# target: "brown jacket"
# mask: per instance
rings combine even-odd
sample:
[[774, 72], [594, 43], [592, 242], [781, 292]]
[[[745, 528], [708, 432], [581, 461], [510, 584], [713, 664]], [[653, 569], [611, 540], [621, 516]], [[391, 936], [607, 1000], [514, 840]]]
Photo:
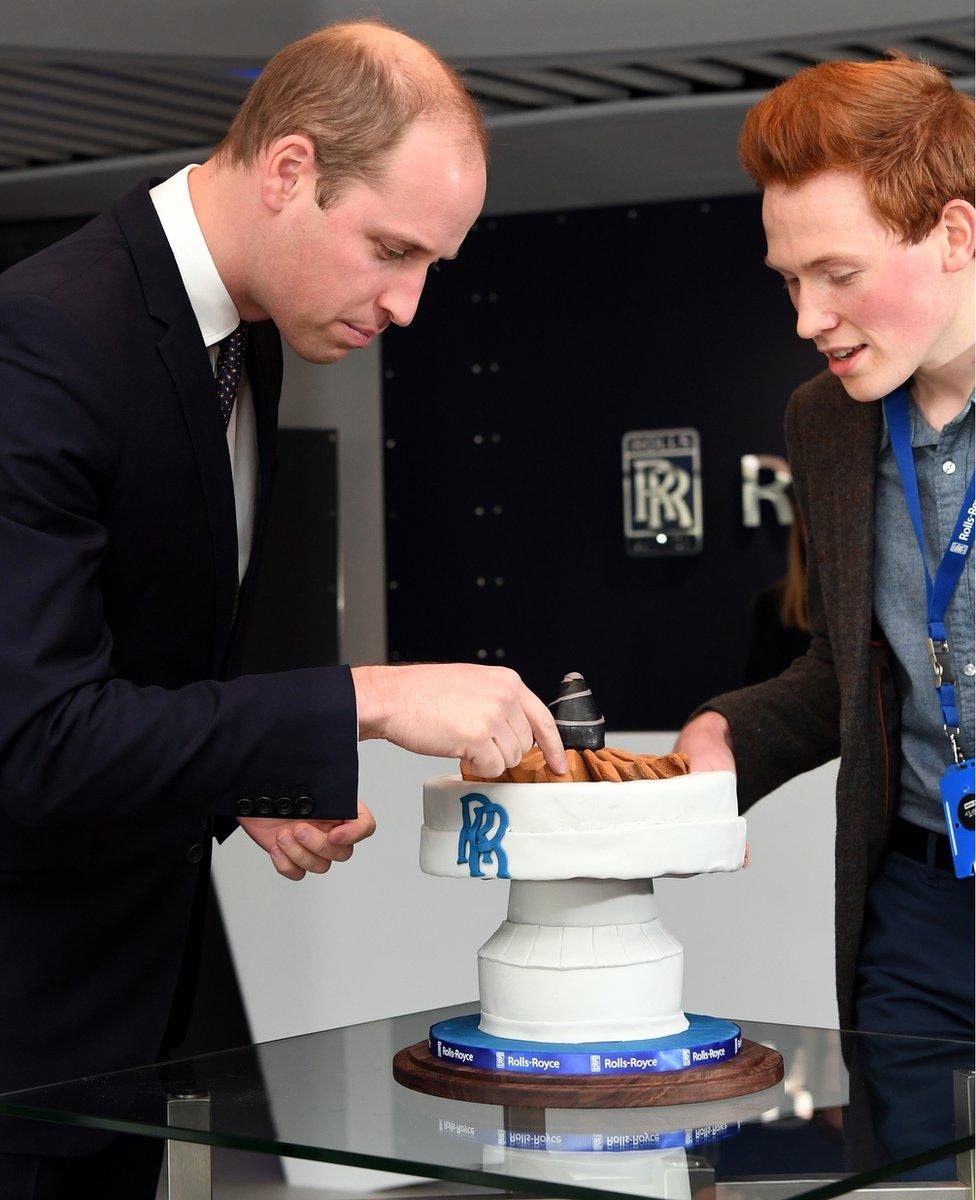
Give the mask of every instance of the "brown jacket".
[[786, 434], [797, 499], [808, 526], [808, 609], [812, 639], [809, 651], [775, 679], [715, 698], [703, 707], [721, 712], [730, 723], [738, 775], [739, 804], [742, 811], [791, 778], [840, 755], [837, 795], [835, 922], [836, 983], [841, 1028], [853, 1028], [855, 965], [860, 943], [866, 887], [876, 871], [890, 831], [898, 776], [898, 704], [885, 646], [876, 631], [873, 616], [873, 564], [875, 471], [882, 426], [881, 402], [862, 403], [852, 400], [827, 371], [797, 389], [786, 412]]

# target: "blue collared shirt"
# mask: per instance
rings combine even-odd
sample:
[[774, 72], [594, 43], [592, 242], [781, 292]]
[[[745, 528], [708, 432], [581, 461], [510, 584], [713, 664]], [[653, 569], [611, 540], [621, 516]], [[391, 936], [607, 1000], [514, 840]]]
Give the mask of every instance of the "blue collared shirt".
[[[927, 606], [922, 566], [885, 420], [876, 469], [874, 613], [892, 650], [894, 673], [901, 701], [901, 765], [899, 815], [927, 829], [945, 833], [938, 783], [953, 754], [944, 731], [927, 650]], [[928, 425], [912, 401], [908, 406], [930, 574], [933, 578], [956, 523], [974, 463], [974, 393], [961, 413], [938, 433]], [[976, 674], [974, 643], [974, 562], [971, 554], [945, 614], [952, 665], [956, 678], [960, 723], [960, 745], [967, 758], [974, 754], [974, 678]]]

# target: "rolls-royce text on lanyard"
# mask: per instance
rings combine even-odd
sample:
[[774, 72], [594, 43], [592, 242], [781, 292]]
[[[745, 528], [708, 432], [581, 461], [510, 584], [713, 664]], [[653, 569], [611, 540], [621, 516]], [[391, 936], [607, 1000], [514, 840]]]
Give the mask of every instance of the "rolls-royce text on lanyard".
[[976, 532], [976, 505], [974, 501], [974, 478], [970, 478], [959, 516], [934, 578], [929, 574], [916, 468], [912, 450], [907, 389], [903, 387], [888, 395], [883, 401], [893, 452], [901, 479], [904, 496], [921, 554], [927, 597], [928, 652], [933, 671], [934, 683], [954, 761], [947, 768], [939, 783], [956, 874], [960, 878], [972, 875], [974, 870], [974, 842], [976, 838], [976, 760], [964, 757], [959, 745], [960, 732], [955, 679], [952, 666], [952, 654], [945, 622], [947, 608], [967, 562]]

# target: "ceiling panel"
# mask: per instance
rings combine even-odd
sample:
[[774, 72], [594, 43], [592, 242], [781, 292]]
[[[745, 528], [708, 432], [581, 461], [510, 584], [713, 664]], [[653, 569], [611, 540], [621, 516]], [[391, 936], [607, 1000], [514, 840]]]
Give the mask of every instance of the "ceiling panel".
[[[489, 202], [518, 206], [518, 186], [538, 204], [547, 187], [532, 183], [538, 173], [549, 172], [549, 192], [562, 187], [569, 205], [612, 191], [615, 171], [627, 198], [653, 198], [654, 178], [670, 178], [678, 168], [690, 172], [685, 187], [740, 189], [746, 186], [734, 162], [734, 148], [715, 143], [720, 128], [724, 137], [756, 96], [810, 63], [837, 58], [872, 59], [891, 46], [935, 62], [967, 90], [972, 90], [973, 19], [945, 19], [945, 1], [936, 13], [893, 27], [841, 21], [835, 34], [701, 42], [695, 52], [664, 53], [658, 29], [645, 22], [644, 39], [617, 53], [467, 55], [453, 60], [496, 134]], [[72, 211], [70, 204], [90, 206], [101, 179], [109, 199], [134, 172], [166, 174], [173, 164], [201, 160], [222, 135], [262, 65], [261, 57], [218, 58], [184, 55], [97, 53], [89, 44], [75, 52], [47, 52], [20, 44], [0, 50], [0, 220], [24, 210], [34, 182], [64, 180], [65, 188], [43, 188], [47, 204], [62, 205], [57, 215]], [[633, 137], [626, 162], [613, 132], [616, 123]], [[698, 138], [698, 147], [677, 146], [677, 136]], [[542, 3], [554, 22], [565, 8]], [[620, 16], [628, 6], [617, 3], [605, 11]], [[597, 162], [608, 180], [593, 180]], [[643, 190], [637, 181], [641, 169], [649, 178]], [[658, 137], [670, 121], [674, 137]], [[717, 173], [708, 156], [725, 165]], [[609, 138], [609, 145], [596, 146], [597, 137]]]

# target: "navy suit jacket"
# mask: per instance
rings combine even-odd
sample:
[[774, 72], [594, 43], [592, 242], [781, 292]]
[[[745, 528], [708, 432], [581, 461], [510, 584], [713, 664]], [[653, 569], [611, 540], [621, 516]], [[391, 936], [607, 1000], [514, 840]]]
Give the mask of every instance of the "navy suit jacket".
[[[148, 194], [147, 181], [81, 230], [0, 276], [0, 971], [0, 1092], [155, 1061], [161, 1051], [187, 946], [200, 919], [201, 875], [208, 870], [212, 834], [226, 835], [258, 799], [310, 798], [315, 819], [356, 815], [357, 737], [355, 698], [348, 668], [319, 668], [227, 679], [247, 624], [254, 571], [249, 569], [235, 622], [238, 554], [232, 476], [210, 361], [176, 265]], [[260, 555], [274, 465], [274, 443], [282, 367], [280, 338], [271, 321], [253, 325], [246, 360], [254, 396], [260, 460], [259, 493], [252, 566]], [[70, 1145], [55, 1129], [8, 1120], [0, 1125], [0, 1150], [42, 1152]]]

